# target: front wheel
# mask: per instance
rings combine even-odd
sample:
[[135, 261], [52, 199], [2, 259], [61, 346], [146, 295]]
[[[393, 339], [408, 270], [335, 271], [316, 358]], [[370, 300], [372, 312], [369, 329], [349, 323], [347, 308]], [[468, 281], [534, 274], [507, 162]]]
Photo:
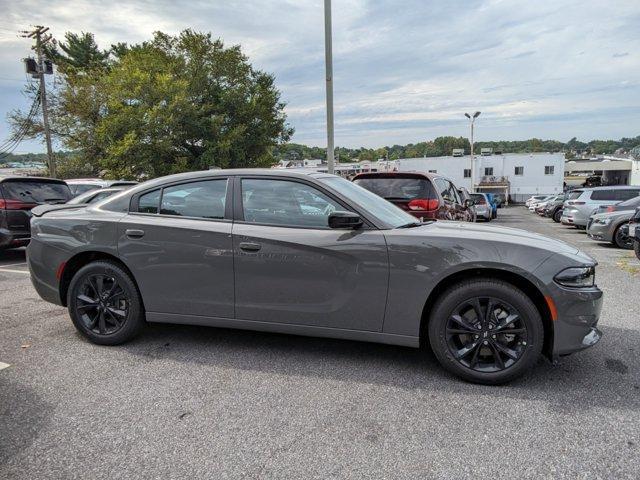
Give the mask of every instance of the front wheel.
[[561, 222], [562, 213], [563, 213], [562, 209], [559, 209], [555, 211], [552, 217], [554, 222], [559, 223]]
[[97, 261], [88, 264], [81, 268], [73, 277], [69, 287], [67, 304], [70, 316], [77, 330], [93, 343], [104, 345], [114, 345], [123, 343], [135, 337], [145, 324], [141, 298], [135, 283], [127, 272], [117, 263], [109, 261]]
[[614, 238], [613, 242], [618, 248], [632, 250], [630, 249], [634, 249], [634, 242], [633, 238], [629, 237], [628, 230], [623, 229], [624, 225], [625, 224], [618, 226], [614, 234]]
[[432, 311], [428, 327], [429, 341], [434, 354], [445, 369], [468, 381], [484, 384], [501, 384], [520, 376], [533, 367], [541, 353], [544, 335], [541, 317], [536, 307], [524, 293], [507, 282], [491, 279], [475, 279], [462, 282], [450, 288], [438, 299]]

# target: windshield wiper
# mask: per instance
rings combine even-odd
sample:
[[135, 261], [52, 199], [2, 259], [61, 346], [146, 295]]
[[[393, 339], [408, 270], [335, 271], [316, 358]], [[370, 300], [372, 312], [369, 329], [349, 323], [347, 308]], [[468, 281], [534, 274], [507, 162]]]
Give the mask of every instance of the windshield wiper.
[[406, 228], [411, 228], [420, 226], [424, 224], [425, 223], [419, 222], [409, 222], [411, 223], [404, 224], [397, 227], [395, 228], [399, 229]]

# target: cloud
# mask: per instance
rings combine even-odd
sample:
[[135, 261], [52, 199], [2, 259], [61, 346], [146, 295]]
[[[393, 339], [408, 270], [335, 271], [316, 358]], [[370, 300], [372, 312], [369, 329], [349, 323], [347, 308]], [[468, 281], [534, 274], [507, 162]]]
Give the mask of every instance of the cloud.
[[[444, 134], [467, 135], [467, 126], [463, 111], [482, 110], [477, 127], [478, 140], [540, 137], [566, 139], [577, 136], [585, 139], [639, 135], [640, 120], [640, 56], [628, 53], [640, 51], [640, 5], [637, 0], [605, 1], [452, 0], [445, 2], [430, 0], [333, 0], [336, 144], [352, 146], [416, 142]], [[58, 37], [68, 30], [94, 32], [99, 43], [106, 46], [117, 41], [137, 42], [149, 38], [154, 30], [176, 33], [185, 28], [210, 31], [230, 44], [240, 44], [256, 67], [274, 73], [285, 100], [290, 123], [297, 128], [293, 141], [325, 145], [323, 1], [319, 0], [229, 0], [223, 1], [141, 0], [104, 2], [95, 0], [48, 0], [28, 0], [7, 4], [0, 25], [0, 116], [26, 102], [16, 91], [23, 76], [19, 59], [28, 54], [28, 42], [11, 36], [11, 32], [34, 23], [46, 23]], [[0, 124], [0, 141], [7, 135], [6, 125]], [[42, 149], [39, 145], [28, 144], [30, 149]]]

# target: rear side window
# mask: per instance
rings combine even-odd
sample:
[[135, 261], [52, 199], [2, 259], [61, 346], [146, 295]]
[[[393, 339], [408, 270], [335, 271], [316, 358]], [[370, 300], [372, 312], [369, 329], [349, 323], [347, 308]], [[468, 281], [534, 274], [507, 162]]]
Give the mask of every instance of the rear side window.
[[227, 183], [226, 179], [193, 182], [164, 188], [162, 194], [161, 208], [160, 213], [165, 215], [169, 215], [215, 219], [224, 219]]
[[437, 198], [433, 185], [428, 179], [420, 178], [384, 177], [377, 177], [373, 178], [365, 178], [355, 179], [354, 183], [386, 199], [393, 200], [434, 199]]
[[583, 191], [579, 190], [574, 190], [576, 191], [572, 191], [567, 197], [567, 200], [574, 200], [578, 198], [582, 195]]
[[617, 194], [616, 190], [610, 189], [605, 189], [601, 190], [593, 190], [591, 196], [591, 200], [596, 201], [613, 201], [617, 199]]
[[144, 194], [139, 197], [138, 204], [138, 212], [142, 213], [146, 213], [157, 214], [159, 209], [159, 205], [161, 190], [159, 189]]
[[72, 194], [67, 184], [65, 183], [43, 181], [31, 180], [7, 180], [0, 184], [4, 198], [8, 200], [15, 200], [27, 203], [64, 203], [72, 198]]

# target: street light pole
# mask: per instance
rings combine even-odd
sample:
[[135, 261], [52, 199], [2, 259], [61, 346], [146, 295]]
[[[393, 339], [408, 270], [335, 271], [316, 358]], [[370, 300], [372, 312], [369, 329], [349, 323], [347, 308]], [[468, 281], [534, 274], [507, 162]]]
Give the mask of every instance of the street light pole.
[[471, 187], [470, 191], [474, 193], [475, 179], [475, 168], [474, 145], [474, 126], [475, 120], [481, 113], [480, 111], [476, 111], [472, 116], [465, 112], [465, 115], [470, 121], [470, 152], [471, 174]]
[[334, 123], [333, 100], [333, 79], [332, 56], [332, 34], [331, 11], [331, 0], [324, 0], [325, 39], [325, 56], [326, 78], [326, 106], [327, 110], [326, 114], [327, 128], [327, 149], [326, 156], [328, 168], [328, 173], [334, 174]]

